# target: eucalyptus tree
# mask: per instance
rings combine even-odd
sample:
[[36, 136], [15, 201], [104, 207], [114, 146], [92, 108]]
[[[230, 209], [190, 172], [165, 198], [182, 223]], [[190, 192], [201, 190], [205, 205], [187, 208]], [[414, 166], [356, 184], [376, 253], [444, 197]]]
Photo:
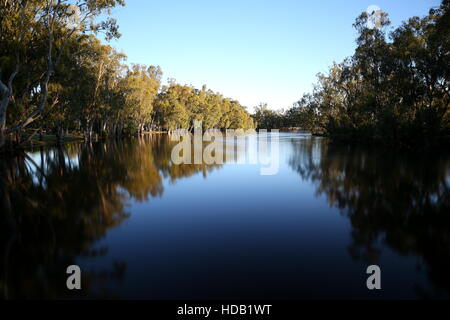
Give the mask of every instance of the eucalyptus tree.
[[280, 129], [284, 126], [285, 122], [283, 118], [282, 112], [275, 111], [270, 109], [266, 103], [262, 103], [256, 107], [253, 117], [255, 120], [259, 129], [264, 129], [268, 130], [273, 129]]
[[[123, 0], [80, 0], [76, 1], [66, 0], [3, 0], [0, 4], [0, 41], [2, 49], [0, 71], [0, 93], [1, 97], [0, 112], [0, 148], [4, 143], [5, 135], [20, 131], [39, 118], [43, 113], [48, 103], [49, 93], [49, 83], [70, 41], [82, 37], [86, 34], [104, 32], [107, 40], [120, 36], [115, 20], [108, 17], [112, 8], [125, 4]], [[36, 71], [35, 79], [29, 80], [27, 90], [29, 100], [33, 100], [32, 106], [14, 123], [7, 126], [6, 122], [8, 105], [16, 97], [13, 97], [15, 87], [14, 80], [21, 71], [21, 67], [37, 57], [40, 62]], [[99, 17], [107, 16], [106, 20], [97, 21]], [[3, 75], [3, 70], [8, 70], [9, 75]]]
[[201, 121], [204, 129], [246, 129], [254, 127], [253, 121], [250, 115], [245, 108], [237, 101], [222, 97], [222, 95], [211, 90], [207, 90], [205, 85], [200, 91], [191, 86], [185, 86], [172, 82], [168, 86], [164, 86], [158, 96], [155, 102], [155, 117], [160, 126], [170, 132], [176, 129], [182, 129], [193, 130], [196, 121]]
[[40, 1], [10, 0], [5, 0], [0, 2], [0, 149], [5, 142], [5, 136], [8, 107], [13, 98], [14, 86], [14, 82], [20, 70], [21, 65], [28, 55], [29, 51], [35, 53], [31, 44], [37, 40], [39, 36], [34, 8], [39, 6]]
[[122, 89], [124, 93], [125, 101], [125, 105], [129, 129], [132, 131], [136, 131], [141, 134], [143, 133], [145, 126], [150, 126], [152, 122], [152, 117], [154, 101], [160, 87], [162, 72], [160, 67], [139, 65], [133, 65], [127, 72], [126, 76], [122, 80]]
[[307, 127], [314, 131], [320, 131], [334, 138], [342, 138], [354, 140], [372, 140], [393, 143], [430, 145], [450, 140], [450, 19], [450, 0], [444, 0], [438, 8], [431, 9], [428, 15], [422, 18], [413, 17], [388, 34], [385, 29], [390, 25], [387, 13], [381, 13], [379, 22], [376, 28], [371, 28], [368, 23], [369, 16], [365, 13], [359, 16], [354, 25], [358, 32], [356, 53], [340, 64], [334, 63], [327, 74], [319, 74], [317, 83], [312, 94], [303, 98], [288, 114], [297, 114], [295, 122], [300, 126]]
[[177, 129], [188, 129], [189, 125], [189, 115], [185, 105], [187, 93], [190, 89], [177, 84], [172, 84], [169, 86], [164, 86], [158, 96], [155, 102], [155, 115], [160, 126], [166, 129], [170, 132]]

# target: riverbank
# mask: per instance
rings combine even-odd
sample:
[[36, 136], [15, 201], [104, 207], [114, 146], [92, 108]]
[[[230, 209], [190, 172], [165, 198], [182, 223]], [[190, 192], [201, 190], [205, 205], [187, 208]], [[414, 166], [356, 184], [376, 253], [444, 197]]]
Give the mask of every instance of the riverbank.
[[[34, 148], [45, 147], [50, 147], [59, 145], [63, 145], [71, 143], [82, 142], [88, 141], [83, 135], [79, 134], [69, 134], [64, 139], [60, 139], [55, 135], [45, 134], [45, 135], [33, 137], [29, 142], [23, 143], [19, 145], [6, 146], [4, 149], [0, 149], [0, 154], [4, 154], [11, 153], [15, 151], [26, 150]], [[167, 134], [167, 132], [159, 131], [154, 131], [150, 132], [143, 132], [142, 136]], [[114, 138], [113, 136], [95, 136], [89, 141], [96, 141]], [[124, 135], [120, 137], [128, 137], [132, 135]]]

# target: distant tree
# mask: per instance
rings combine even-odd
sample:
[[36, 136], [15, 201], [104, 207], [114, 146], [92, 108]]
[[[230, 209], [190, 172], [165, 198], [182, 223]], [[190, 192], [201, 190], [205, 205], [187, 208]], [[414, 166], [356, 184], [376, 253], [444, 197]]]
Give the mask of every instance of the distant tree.
[[343, 62], [332, 66], [327, 74], [319, 74], [317, 83], [312, 94], [307, 95], [286, 114], [289, 123], [339, 139], [383, 141], [393, 143], [430, 145], [450, 138], [450, 53], [450, 45], [449, 0], [444, 0], [439, 8], [432, 9], [425, 18], [413, 17], [387, 35], [386, 28], [390, 24], [387, 13], [380, 13], [380, 24], [375, 28], [368, 28], [368, 16], [365, 12], [359, 16], [354, 25], [358, 32], [357, 47], [354, 55]]

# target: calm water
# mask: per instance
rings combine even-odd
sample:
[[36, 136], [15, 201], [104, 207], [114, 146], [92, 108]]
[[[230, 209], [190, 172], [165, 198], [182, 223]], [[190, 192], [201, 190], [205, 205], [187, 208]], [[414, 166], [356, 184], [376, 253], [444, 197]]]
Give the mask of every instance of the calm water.
[[[434, 153], [419, 155], [372, 149], [330, 145], [323, 139], [283, 133], [280, 137], [280, 172], [273, 176], [261, 176], [259, 165], [239, 165], [230, 163], [218, 166], [194, 165], [173, 166], [170, 159], [173, 143], [163, 136], [130, 140], [68, 145], [65, 149], [34, 150], [26, 155], [0, 161], [0, 298], [131, 298], [158, 299], [273, 298], [277, 299], [318, 298], [448, 298], [450, 294], [450, 156]], [[83, 290], [77, 294], [66, 290], [66, 267], [78, 264], [83, 272]], [[366, 287], [366, 267], [377, 263], [382, 269], [382, 291], [369, 292]], [[238, 147], [238, 154], [245, 157], [245, 151]]]

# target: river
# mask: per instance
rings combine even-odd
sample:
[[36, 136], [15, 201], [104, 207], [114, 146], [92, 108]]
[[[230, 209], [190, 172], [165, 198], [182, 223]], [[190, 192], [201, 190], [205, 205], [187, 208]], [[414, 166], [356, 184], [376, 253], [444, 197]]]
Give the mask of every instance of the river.
[[[283, 133], [276, 137], [278, 165], [277, 174], [261, 175], [261, 164], [226, 162], [222, 164], [175, 165], [170, 157], [175, 143], [161, 135], [141, 138], [69, 144], [63, 148], [46, 148], [33, 150], [21, 155], [0, 159], [0, 214], [0, 297], [8, 299], [27, 298], [49, 299], [94, 298], [127, 299], [417, 299], [450, 297], [450, 155], [436, 152], [421, 154], [375, 148], [331, 144], [326, 139], [300, 134]], [[69, 291], [66, 286], [66, 268], [71, 265], [79, 265], [82, 272], [82, 291]], [[381, 267], [382, 290], [367, 290], [367, 268], [370, 264]], [[239, 158], [255, 151], [240, 144], [235, 148]]]

